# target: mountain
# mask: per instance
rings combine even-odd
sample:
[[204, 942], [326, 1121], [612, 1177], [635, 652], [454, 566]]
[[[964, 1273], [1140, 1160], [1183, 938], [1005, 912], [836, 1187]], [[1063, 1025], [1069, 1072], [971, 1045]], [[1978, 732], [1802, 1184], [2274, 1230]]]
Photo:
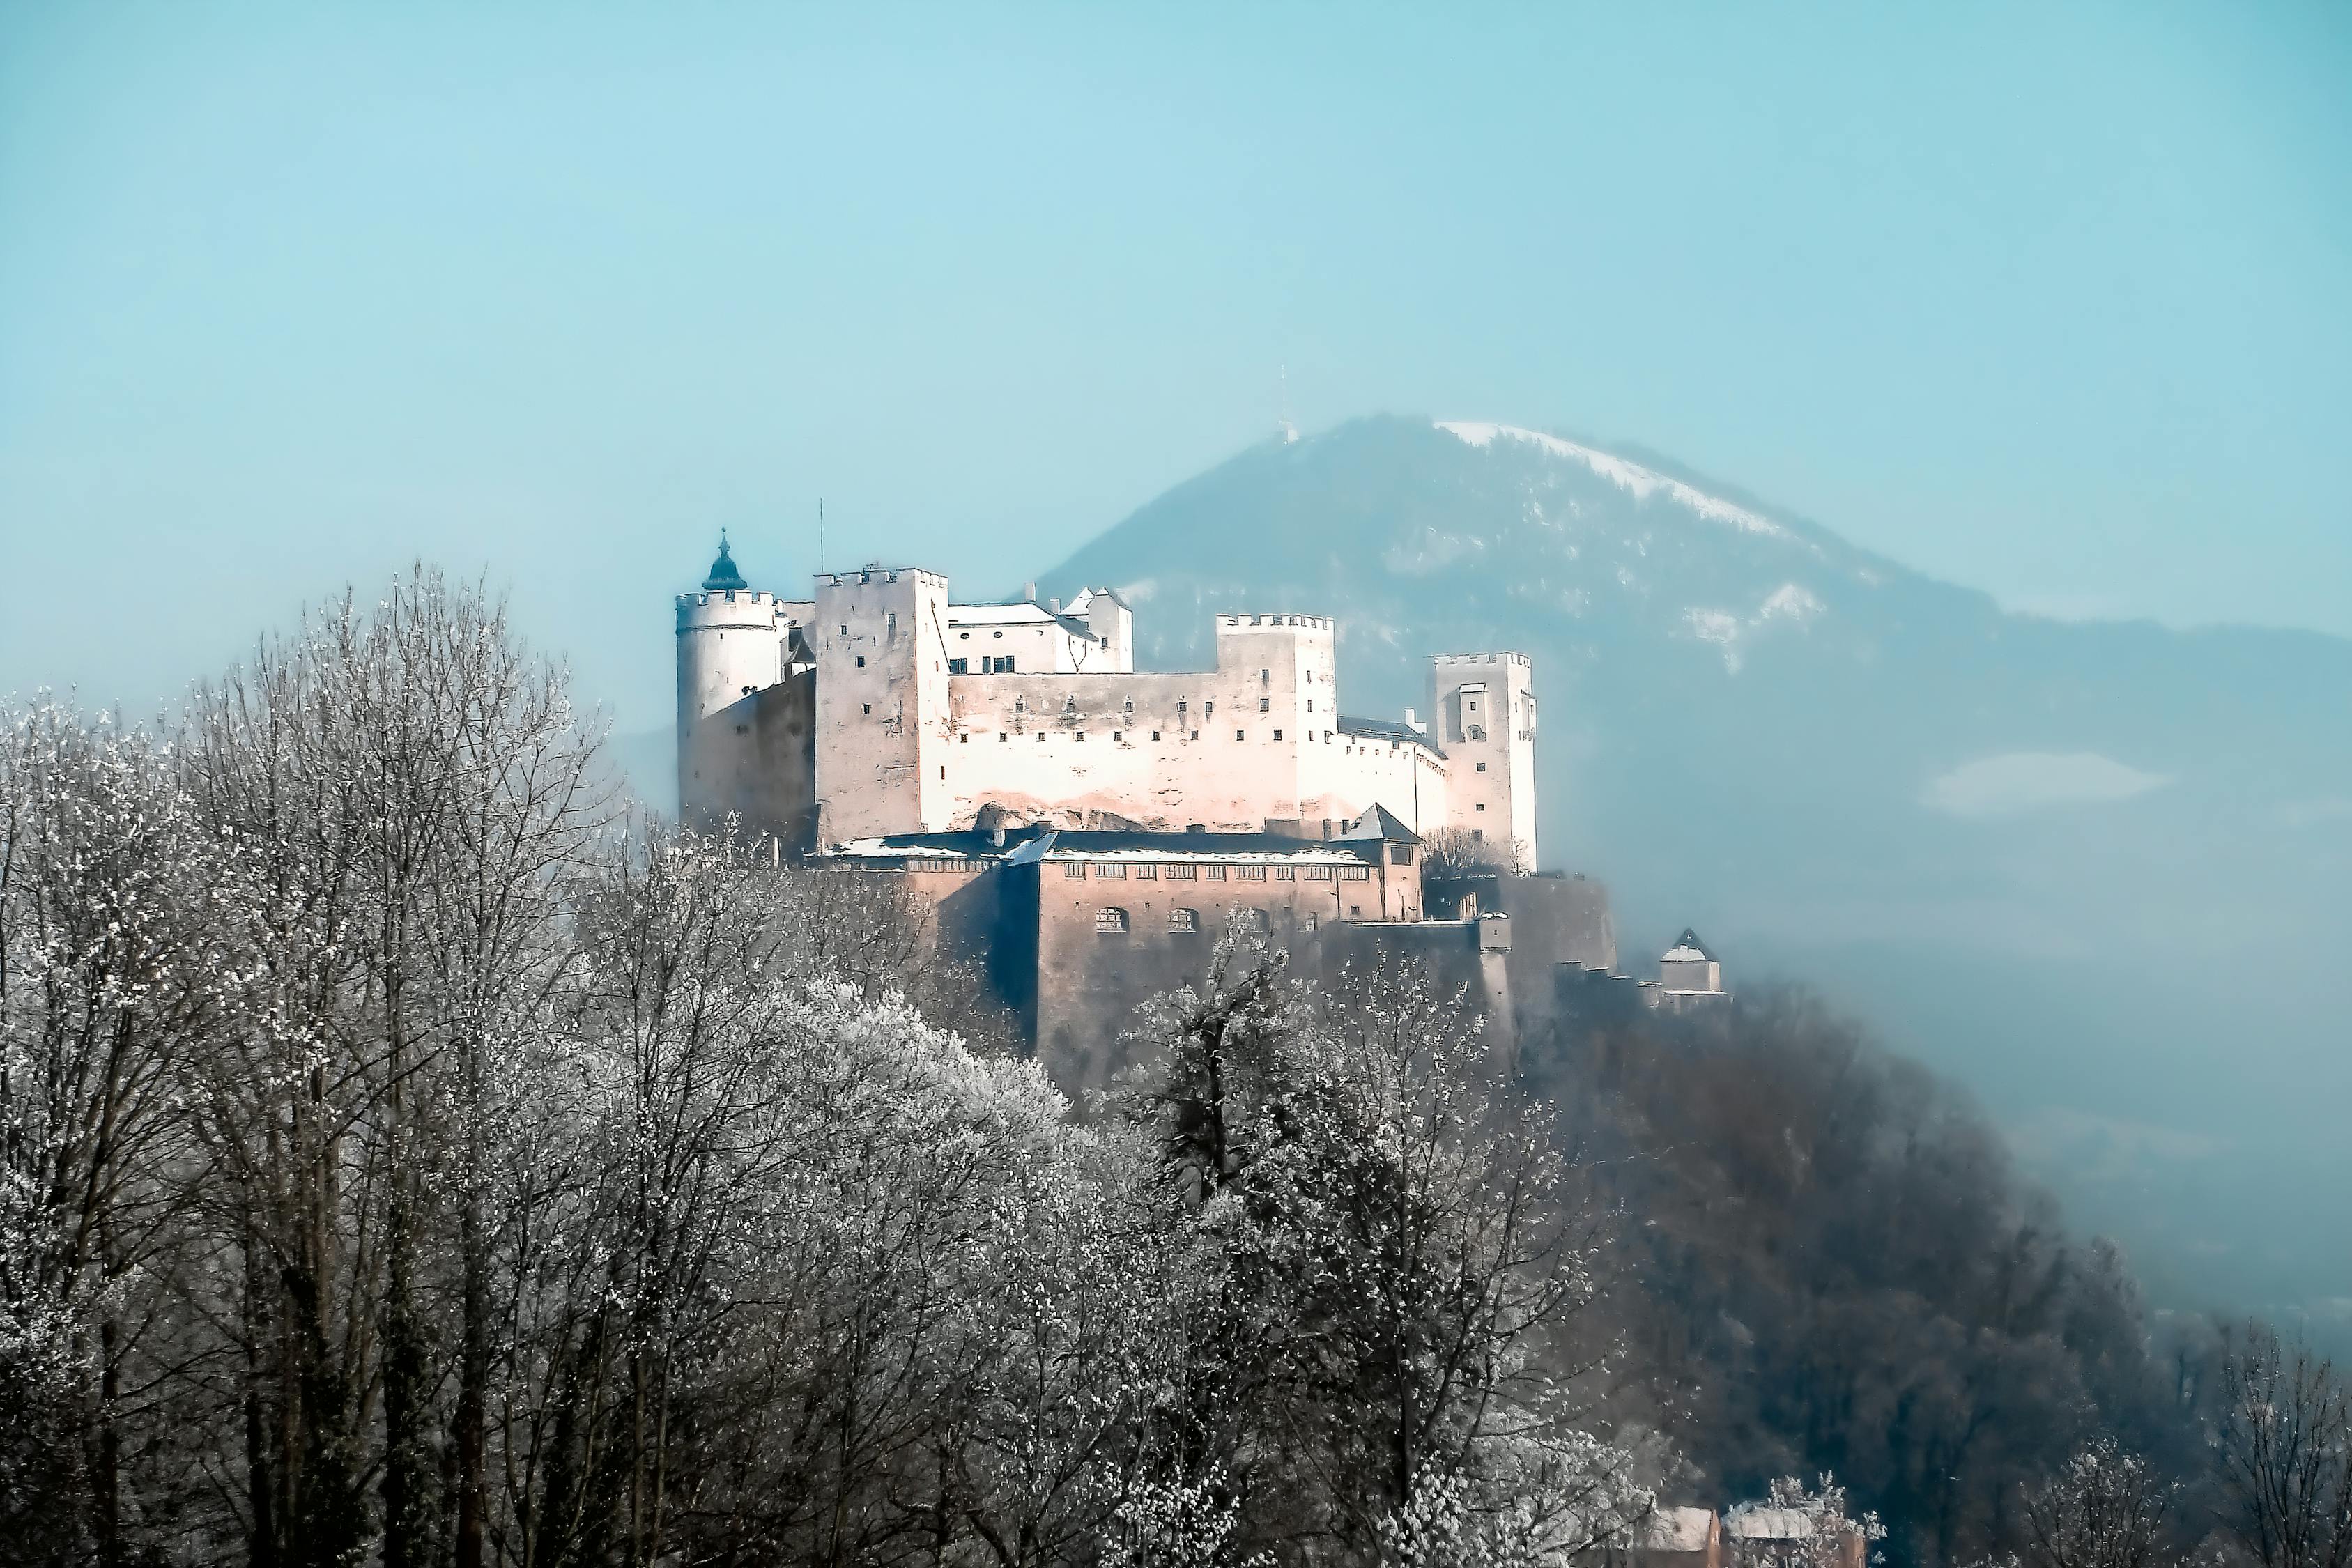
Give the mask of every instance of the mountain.
[[1274, 607], [1338, 616], [1345, 706], [1381, 718], [1420, 702], [1425, 652], [1515, 647], [1537, 661], [1543, 858], [1610, 881], [1629, 965], [1688, 924], [1704, 932], [1736, 984], [1801, 979], [1874, 1021], [1892, 1042], [1973, 1088], [2080, 1220], [2119, 1236], [2161, 1300], [2352, 1320], [2352, 1214], [2343, 1107], [2351, 1102], [2352, 642], [2293, 631], [2062, 622], [2007, 613], [1985, 595], [1933, 580], [1652, 454], [1498, 425], [1380, 417], [1249, 450], [1142, 507], [1045, 577], [1056, 593], [1108, 583], [1133, 603], [1141, 666], [1205, 666], [1214, 610]]

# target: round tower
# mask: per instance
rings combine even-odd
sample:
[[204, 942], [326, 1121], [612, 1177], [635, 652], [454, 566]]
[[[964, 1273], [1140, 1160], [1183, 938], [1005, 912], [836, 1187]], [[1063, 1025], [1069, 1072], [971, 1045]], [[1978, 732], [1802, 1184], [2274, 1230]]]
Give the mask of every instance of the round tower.
[[751, 738], [755, 696], [782, 680], [790, 622], [772, 593], [752, 591], [739, 571], [723, 533], [719, 552], [699, 591], [677, 596], [677, 726], [679, 804], [683, 819], [692, 823], [733, 810], [753, 752]]

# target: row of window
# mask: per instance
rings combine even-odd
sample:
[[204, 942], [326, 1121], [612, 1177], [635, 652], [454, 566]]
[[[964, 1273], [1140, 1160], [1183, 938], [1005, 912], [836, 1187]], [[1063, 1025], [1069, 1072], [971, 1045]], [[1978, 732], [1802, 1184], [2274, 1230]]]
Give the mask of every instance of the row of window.
[[[1105, 907], [1096, 910], [1095, 928], [1098, 933], [1125, 933], [1132, 928], [1129, 910], [1118, 907]], [[1197, 932], [1202, 929], [1200, 911], [1188, 908], [1172, 908], [1167, 912], [1166, 922], [1169, 931], [1183, 933]], [[1270, 930], [1270, 918], [1265, 910], [1244, 909], [1233, 912], [1234, 923], [1244, 931], [1265, 932]]]
[[[1180, 732], [1180, 738], [1197, 742], [1202, 739], [1202, 731], [1197, 729]], [[1069, 731], [1074, 742], [1084, 742], [1090, 732], [1082, 729]], [[1044, 743], [1052, 731], [1039, 730], [1032, 732], [1036, 742]], [[1112, 731], [1109, 738], [1116, 744], [1126, 741], [1126, 731]], [[1286, 738], [1286, 731], [1276, 727], [1271, 732], [1271, 740], [1279, 742]], [[996, 737], [1000, 743], [1010, 743], [1013, 732], [999, 731]], [[972, 734], [968, 731], [959, 731], [958, 738], [961, 743], [970, 743]], [[1237, 729], [1234, 731], [1235, 742], [1246, 742], [1246, 730]], [[1163, 740], [1161, 730], [1150, 731], [1150, 739], [1156, 742]], [[1333, 731], [1323, 731], [1320, 737], [1324, 743], [1333, 743]], [[1317, 740], [1316, 731], [1308, 731], [1305, 739], [1311, 742]], [[1355, 754], [1356, 748], [1350, 747], [1348, 754]], [[870, 705], [866, 705], [865, 711], [871, 713]], [[1366, 746], [1368, 755], [1373, 749]], [[1392, 745], [1391, 754], [1396, 751]]]
[[[1118, 907], [1102, 907], [1096, 911], [1094, 925], [1097, 934], [1109, 935], [1129, 933], [1132, 929], [1132, 919], [1129, 910]], [[1171, 933], [1198, 933], [1202, 929], [1200, 911], [1187, 908], [1173, 908], [1167, 912], [1166, 926]], [[1244, 909], [1232, 911], [1232, 923], [1244, 931], [1265, 933], [1271, 931], [1270, 914], [1264, 910]], [[1306, 931], [1318, 931], [1321, 918], [1312, 910], [1302, 913], [1301, 923]], [[1350, 917], [1360, 918], [1360, 906], [1350, 906]]]
[[1370, 867], [1360, 864], [1336, 867], [1252, 864], [1185, 863], [1064, 861], [1063, 872], [1066, 879], [1085, 879], [1090, 875], [1098, 879], [1194, 879], [1203, 875], [1211, 880], [1234, 880], [1257, 881], [1271, 880], [1331, 881], [1357, 881], [1370, 879]]

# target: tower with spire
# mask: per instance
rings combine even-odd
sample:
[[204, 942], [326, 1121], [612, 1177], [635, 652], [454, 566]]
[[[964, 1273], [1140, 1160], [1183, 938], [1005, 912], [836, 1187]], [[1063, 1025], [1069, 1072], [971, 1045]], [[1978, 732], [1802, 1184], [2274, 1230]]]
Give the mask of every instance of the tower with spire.
[[740, 571], [723, 530], [716, 556], [698, 591], [677, 595], [676, 603], [677, 774], [681, 821], [698, 829], [716, 830], [731, 816], [747, 834], [774, 834], [793, 843], [804, 837], [812, 774], [814, 679], [806, 664], [793, 659], [796, 606], [768, 591], [755, 591]]

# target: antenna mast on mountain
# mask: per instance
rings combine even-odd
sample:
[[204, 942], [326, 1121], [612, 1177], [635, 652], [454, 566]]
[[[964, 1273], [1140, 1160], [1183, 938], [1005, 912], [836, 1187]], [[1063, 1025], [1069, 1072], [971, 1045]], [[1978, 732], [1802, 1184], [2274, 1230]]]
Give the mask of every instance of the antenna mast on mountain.
[[817, 509], [818, 512], [817, 525], [819, 553], [819, 574], [823, 574], [824, 570], [824, 504], [823, 499], [819, 497]]
[[1277, 431], [1284, 444], [1295, 444], [1299, 438], [1297, 428], [1290, 416], [1286, 387], [1286, 363], [1278, 368], [1278, 395]]

